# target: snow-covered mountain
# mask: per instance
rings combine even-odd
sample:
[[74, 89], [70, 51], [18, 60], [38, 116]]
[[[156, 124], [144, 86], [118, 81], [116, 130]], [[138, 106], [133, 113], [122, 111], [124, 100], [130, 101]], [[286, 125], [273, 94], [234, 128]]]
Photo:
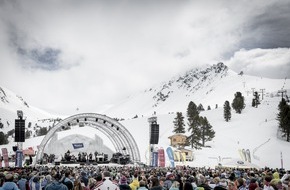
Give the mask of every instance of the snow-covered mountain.
[[211, 108], [222, 107], [226, 100], [232, 101], [235, 93], [239, 91], [245, 96], [252, 98], [253, 96], [253, 90], [260, 92], [263, 88], [263, 96], [271, 94], [273, 95], [277, 94], [278, 90], [290, 88], [289, 80], [273, 79], [264, 78], [237, 73], [231, 70], [223, 63], [219, 63], [211, 66], [205, 66], [201, 68], [195, 68], [180, 76], [174, 77], [170, 80], [161, 84], [130, 96], [104, 111], [105, 114], [118, 118], [131, 118], [135, 116], [149, 116], [155, 113], [159, 114], [174, 113], [178, 111], [182, 112], [186, 110], [189, 102], [192, 101], [197, 105], [202, 104], [206, 110], [210, 106]]
[[19, 110], [23, 111], [24, 114], [22, 118], [26, 120], [26, 125], [27, 129], [29, 127], [32, 132], [32, 137], [34, 134], [35, 128], [37, 128], [40, 123], [42, 127], [46, 127], [51, 126], [54, 120], [58, 118], [57, 116], [53, 115], [35, 107], [34, 107], [27, 102], [19, 95], [17, 95], [8, 89], [0, 86], [0, 122], [2, 127], [0, 130], [6, 133], [9, 131], [14, 129], [15, 118], [16, 119], [18, 119], [17, 112]]
[[[277, 129], [278, 123], [276, 119], [277, 109], [281, 96], [280, 89], [286, 90], [289, 97], [290, 87], [290, 81], [285, 79], [272, 79], [253, 76], [249, 76], [245, 74], [241, 75], [232, 71], [222, 63], [202, 68], [193, 69], [180, 76], [172, 78], [171, 80], [131, 96], [101, 113], [113, 118], [124, 118], [125, 120], [120, 121], [130, 132], [137, 143], [141, 157], [141, 161], [146, 162], [149, 140], [149, 128], [148, 119], [155, 111], [160, 126], [159, 139], [159, 144], [156, 146], [165, 148], [169, 146], [169, 141], [168, 137], [173, 134], [173, 121], [177, 111], [182, 112], [186, 117], [186, 109], [190, 101], [194, 101], [196, 105], [202, 103], [206, 111], [201, 112], [201, 116], [206, 116], [216, 133], [215, 138], [210, 142], [205, 143], [212, 148], [210, 148], [194, 151], [195, 160], [191, 163], [187, 163], [187, 165], [200, 166], [213, 166], [217, 164], [217, 159], [230, 158], [239, 158], [238, 149], [249, 149], [253, 157], [251, 161], [261, 167], [268, 166], [277, 168], [281, 166], [281, 155], [283, 152], [284, 164], [284, 168], [290, 168], [290, 148], [289, 143], [280, 139], [277, 134]], [[16, 110], [23, 110], [26, 121], [41, 127], [50, 126], [57, 117], [33, 107], [19, 96], [5, 88], [1, 86], [0, 93], [0, 115], [1, 121], [4, 125], [4, 128], [0, 130], [6, 132], [14, 128], [14, 121], [17, 117]], [[232, 109], [232, 118], [230, 122], [225, 122], [223, 116], [223, 105], [226, 100], [232, 102], [234, 95], [237, 91], [241, 92], [245, 98], [246, 107], [241, 114], [236, 114]], [[36, 150], [44, 136], [25, 140], [24, 148], [33, 146]], [[252, 107], [253, 91], [260, 92], [261, 103], [258, 108]], [[87, 129], [85, 127], [74, 129], [77, 134], [85, 134]], [[12, 138], [11, 142], [7, 145], [0, 146], [1, 147], [7, 147], [10, 152], [14, 143]], [[113, 148], [112, 144], [107, 138], [103, 141], [108, 147]], [[207, 110], [207, 106], [211, 106], [211, 110]], [[138, 118], [132, 118], [138, 114]], [[34, 130], [33, 127], [29, 130]]]

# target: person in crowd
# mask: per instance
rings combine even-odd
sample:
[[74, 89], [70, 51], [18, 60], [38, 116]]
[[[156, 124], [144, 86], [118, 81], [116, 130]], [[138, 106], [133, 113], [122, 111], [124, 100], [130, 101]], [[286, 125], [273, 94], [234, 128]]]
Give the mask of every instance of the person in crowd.
[[88, 189], [92, 190], [93, 189], [95, 188], [96, 183], [96, 179], [92, 178], [94, 177], [89, 177], [88, 180]]
[[139, 186], [138, 175], [136, 172], [133, 177], [133, 179], [131, 183], [129, 185], [131, 189], [132, 190], [137, 190]]
[[188, 178], [188, 180], [192, 185], [194, 190], [198, 189], [197, 188], [197, 181], [195, 177], [191, 176]]
[[38, 172], [37, 174], [32, 176], [29, 181], [29, 186], [30, 190], [41, 190], [41, 186], [39, 174]]
[[174, 181], [169, 189], [170, 190], [179, 190], [180, 184], [178, 181]]
[[148, 190], [148, 188], [146, 188], [146, 182], [142, 180], [139, 181], [139, 186], [138, 190]]
[[98, 186], [98, 190], [120, 190], [119, 186], [117, 186], [119, 185], [111, 181], [111, 175], [109, 171], [104, 171], [103, 174], [103, 182]]
[[263, 190], [275, 190], [274, 187], [269, 183], [272, 181], [273, 177], [270, 175], [268, 175], [264, 177], [264, 183]]
[[248, 184], [248, 189], [251, 190], [255, 190], [258, 186], [259, 188], [259, 186], [255, 178], [252, 178], [250, 181], [249, 186]]
[[282, 177], [281, 179], [282, 185], [283, 186], [285, 190], [290, 190], [290, 185], [289, 187], [290, 179], [290, 175], [287, 171]]
[[211, 190], [211, 187], [208, 185], [207, 180], [203, 175], [199, 175], [198, 185], [198, 189], [203, 188], [205, 190]]
[[166, 180], [164, 182], [164, 188], [165, 186], [166, 190], [169, 190], [170, 186], [171, 187], [174, 180], [175, 179], [173, 174], [171, 172], [167, 172], [166, 176]]
[[74, 181], [74, 190], [83, 190], [81, 183], [81, 181], [80, 177], [76, 177]]
[[13, 182], [14, 177], [13, 175], [9, 173], [8, 175], [7, 173], [4, 179], [4, 182], [2, 186], [1, 188], [0, 186], [0, 190], [19, 190], [19, 189], [16, 184], [16, 183]]
[[244, 179], [241, 177], [240, 176], [237, 180], [237, 189], [240, 190], [247, 190], [246, 186], [246, 182], [245, 179]]
[[93, 190], [99, 190], [98, 187], [102, 184], [103, 180], [103, 178], [101, 174], [98, 174], [96, 177], [96, 182], [95, 186]]
[[131, 188], [128, 183], [127, 178], [124, 176], [123, 176], [120, 178], [119, 185], [120, 190], [131, 190]]
[[237, 190], [236, 184], [232, 181], [229, 180], [228, 182], [228, 186], [227, 190]]
[[150, 190], [162, 190], [162, 186], [161, 188], [158, 178], [154, 176], [154, 178], [153, 176], [150, 180]]
[[226, 180], [227, 179], [223, 179], [215, 178], [217, 182], [216, 187], [215, 185], [214, 190], [227, 190], [228, 186], [228, 184]]
[[85, 171], [81, 171], [81, 175], [80, 179], [81, 183], [84, 183], [84, 186], [87, 187], [88, 185], [88, 179], [87, 175]]
[[162, 187], [163, 190], [167, 190], [165, 186], [164, 188], [164, 183], [166, 180], [166, 178], [162, 176], [162, 177], [159, 178], [159, 182], [161, 187]]
[[186, 181], [183, 185], [183, 189], [181, 190], [193, 190], [193, 188], [192, 184], [188, 181]]
[[20, 190], [26, 190], [27, 177], [24, 173], [22, 176], [21, 174], [21, 178], [18, 180], [17, 184]]
[[63, 184], [65, 184], [68, 188], [68, 190], [73, 190], [73, 182], [70, 178], [71, 171], [68, 169], [65, 171], [65, 174], [62, 180], [61, 180]]
[[53, 176], [53, 181], [45, 187], [45, 190], [68, 190], [67, 186], [60, 182], [61, 178], [62, 178], [61, 174], [57, 172], [57, 174], [56, 172]]

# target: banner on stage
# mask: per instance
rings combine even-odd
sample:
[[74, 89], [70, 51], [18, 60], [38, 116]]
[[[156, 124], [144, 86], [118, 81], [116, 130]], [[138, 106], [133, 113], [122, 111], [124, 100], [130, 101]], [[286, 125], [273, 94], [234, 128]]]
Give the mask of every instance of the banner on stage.
[[84, 147], [83, 143], [72, 143], [74, 149], [84, 148]]

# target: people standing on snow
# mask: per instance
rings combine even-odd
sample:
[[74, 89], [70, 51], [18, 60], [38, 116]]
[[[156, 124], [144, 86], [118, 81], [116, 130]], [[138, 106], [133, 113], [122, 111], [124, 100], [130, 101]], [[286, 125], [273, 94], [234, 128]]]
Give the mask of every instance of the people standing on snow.
[[119, 186], [117, 185], [119, 184], [117, 184], [112, 181], [111, 180], [111, 175], [109, 171], [104, 171], [103, 174], [103, 181], [98, 188], [98, 190], [120, 190]]
[[164, 187], [168, 190], [169, 190], [169, 189], [172, 185], [173, 181], [174, 183], [175, 177], [174, 176], [171, 172], [167, 172], [166, 175], [166, 180], [164, 182]]
[[53, 176], [53, 181], [45, 187], [45, 190], [68, 190], [67, 186], [60, 182], [61, 178], [62, 178], [61, 174], [57, 172], [57, 174], [56, 172]]
[[150, 180], [150, 188], [148, 189], [153, 190], [162, 190], [162, 187], [160, 186], [158, 178], [154, 176], [154, 178], [153, 176]]
[[131, 189], [132, 190], [136, 190], [140, 187], [139, 186], [138, 176], [136, 172], [133, 176], [134, 177], [132, 181], [129, 185]]
[[0, 190], [19, 190], [19, 189], [16, 184], [17, 183], [13, 182], [14, 177], [13, 176], [13, 175], [9, 173], [8, 175], [7, 173], [4, 179], [4, 182], [2, 186], [1, 188], [0, 186]]
[[120, 190], [131, 190], [131, 188], [128, 183], [127, 178], [124, 176], [122, 176], [119, 182], [119, 186]]

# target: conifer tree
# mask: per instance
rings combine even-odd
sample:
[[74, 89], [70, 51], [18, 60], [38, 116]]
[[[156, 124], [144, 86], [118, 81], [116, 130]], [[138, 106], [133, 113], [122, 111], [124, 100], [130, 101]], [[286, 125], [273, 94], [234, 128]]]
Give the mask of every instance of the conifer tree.
[[205, 142], [210, 141], [215, 137], [215, 132], [212, 128], [212, 127], [208, 121], [206, 117], [200, 117], [201, 129], [201, 136], [202, 144], [203, 148], [205, 146]]
[[190, 131], [190, 135], [188, 136], [188, 140], [191, 145], [192, 148], [200, 149], [201, 145], [200, 141], [201, 139], [200, 121], [199, 118], [199, 112], [195, 103], [191, 101], [188, 106], [187, 111], [188, 127], [189, 125], [188, 131]]
[[284, 126], [283, 131], [283, 135], [281, 136], [286, 137], [286, 141], [289, 142], [290, 142], [290, 107], [288, 104], [284, 111], [285, 113], [285, 115], [283, 121]]
[[290, 106], [289, 106], [284, 98], [283, 97], [280, 103], [279, 102], [278, 109], [279, 111], [277, 115], [277, 119], [279, 123], [279, 128], [281, 129], [282, 133], [282, 137], [286, 137], [286, 141], [290, 142]]
[[199, 111], [204, 111], [205, 110], [202, 104], [199, 104], [197, 108], [198, 111], [201, 112]]
[[225, 101], [224, 106], [224, 118], [227, 123], [231, 118], [231, 109], [229, 101]]
[[241, 92], [236, 92], [235, 97], [233, 100], [232, 105], [232, 107], [236, 112], [237, 113], [241, 114], [242, 110], [245, 108], [244, 97], [243, 97]]
[[176, 115], [176, 119], [175, 117], [173, 122], [174, 124], [174, 128], [173, 132], [176, 133], [185, 133], [185, 130], [184, 117], [182, 114], [182, 112], [177, 112]]
[[1, 130], [0, 135], [0, 145], [7, 144], [9, 143], [8, 139], [8, 135], [5, 135]]
[[283, 119], [285, 115], [284, 110], [286, 108], [287, 104], [286, 100], [283, 98], [282, 99], [280, 102], [278, 106], [278, 112], [276, 120], [277, 119], [279, 123], [279, 128], [283, 129], [284, 128]]
[[252, 101], [252, 106], [257, 108], [260, 103], [259, 95], [257, 91], [255, 92], [254, 92], [253, 96], [254, 94], [254, 99]]

